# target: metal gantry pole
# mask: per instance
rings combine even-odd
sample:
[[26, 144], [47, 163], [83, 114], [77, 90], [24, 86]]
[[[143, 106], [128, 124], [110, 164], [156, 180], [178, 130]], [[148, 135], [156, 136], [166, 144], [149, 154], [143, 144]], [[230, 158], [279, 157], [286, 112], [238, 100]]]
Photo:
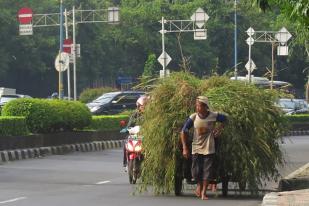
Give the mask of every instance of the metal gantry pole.
[[251, 82], [251, 71], [252, 67], [251, 52], [251, 46], [253, 45], [249, 44], [249, 67], [250, 69], [248, 71], [248, 78], [250, 84]]
[[164, 37], [165, 39], [164, 35], [165, 31], [164, 30], [164, 22], [165, 24], [164, 19], [164, 17], [162, 17], [161, 21], [162, 29], [162, 33], [161, 31], [162, 35], [162, 53], [164, 56], [163, 63], [162, 67], [163, 65], [163, 77], [166, 77], [166, 68], [165, 70], [166, 65], [166, 61], [165, 48], [165, 44]]
[[[60, 63], [62, 61], [61, 56], [62, 51], [63, 53], [63, 0], [60, 0], [60, 46], [59, 55], [59, 59]], [[59, 73], [59, 99], [62, 99], [63, 97], [63, 78], [62, 69], [63, 69], [61, 65], [63, 64], [60, 64]]]
[[235, 8], [234, 15], [234, 20], [235, 24], [234, 33], [234, 68], [235, 66], [234, 72], [235, 80], [237, 80], [238, 73], [237, 64], [237, 0], [235, 0], [234, 5], [234, 10]]
[[271, 42], [272, 48], [272, 63], [271, 76], [270, 89], [274, 89], [273, 88], [274, 75], [275, 69], [274, 54], [275, 46], [275, 42]]
[[[70, 63], [67, 69], [67, 83], [68, 89], [67, 87], [68, 91], [68, 100], [71, 100], [71, 89], [70, 80], [71, 82], [70, 77]], [[66, 39], [70, 38], [69, 37], [68, 32], [68, 22], [67, 13], [67, 9], [65, 9], [65, 29]]]
[[76, 82], [76, 30], [75, 13], [75, 7], [74, 5], [72, 10], [73, 12], [72, 16], [73, 14], [73, 79], [74, 95], [74, 101], [78, 100], [77, 99], [77, 95]]

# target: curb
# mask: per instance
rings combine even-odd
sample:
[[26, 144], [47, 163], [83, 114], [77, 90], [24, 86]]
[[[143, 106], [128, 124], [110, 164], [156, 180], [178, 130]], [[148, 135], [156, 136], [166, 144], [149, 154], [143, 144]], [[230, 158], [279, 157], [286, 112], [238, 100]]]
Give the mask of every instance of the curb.
[[3, 163], [11, 161], [38, 158], [50, 155], [62, 155], [73, 152], [86, 152], [99, 151], [107, 149], [119, 148], [122, 147], [123, 143], [124, 140], [110, 140], [108, 141], [98, 141], [86, 143], [76, 144], [72, 144], [56, 146], [46, 147], [32, 148], [12, 150], [8, 150], [0, 151], [0, 164]]
[[303, 190], [299, 190], [284, 192], [274, 192], [266, 194], [263, 199], [263, 204], [262, 202], [261, 206], [308, 206], [309, 204], [309, 189], [305, 189]]
[[286, 136], [296, 136], [309, 135], [309, 130], [294, 130], [296, 131], [291, 131], [287, 132]]
[[309, 197], [309, 182], [309, 178], [298, 177], [302, 172], [308, 169], [309, 169], [309, 163], [307, 163], [290, 174], [280, 180], [279, 183], [278, 192], [272, 192], [267, 194], [263, 197], [263, 201], [261, 206], [277, 206], [282, 205], [282, 202], [292, 201], [290, 205], [297, 205], [302, 206], [309, 205], [309, 198], [305, 199], [303, 198], [305, 197]]
[[309, 178], [308, 176], [302, 177], [300, 176], [304, 171], [309, 170], [309, 163], [307, 163], [290, 174], [283, 178], [279, 181], [279, 185], [278, 190], [281, 191], [290, 191], [295, 190], [308, 189], [309, 187]]

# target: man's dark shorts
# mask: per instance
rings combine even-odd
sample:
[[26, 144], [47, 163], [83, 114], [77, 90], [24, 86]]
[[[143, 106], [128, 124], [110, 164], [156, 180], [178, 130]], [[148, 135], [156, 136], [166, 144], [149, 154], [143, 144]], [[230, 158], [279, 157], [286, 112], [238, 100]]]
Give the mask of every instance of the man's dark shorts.
[[204, 155], [199, 154], [195, 154], [193, 155], [192, 156], [192, 169], [191, 167], [192, 176], [194, 179], [199, 181], [206, 180], [210, 180], [212, 175], [212, 168], [214, 156], [214, 154]]

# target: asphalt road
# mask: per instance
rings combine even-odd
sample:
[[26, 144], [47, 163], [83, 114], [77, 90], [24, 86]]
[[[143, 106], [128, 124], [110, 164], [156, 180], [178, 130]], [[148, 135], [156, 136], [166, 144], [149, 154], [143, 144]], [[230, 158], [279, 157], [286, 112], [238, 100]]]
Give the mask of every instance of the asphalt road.
[[[74, 153], [66, 155], [60, 155], [50, 156], [39, 159], [33, 159], [8, 163], [0, 165], [0, 205], [33, 206], [85, 206], [126, 205], [131, 206], [147, 205], [151, 206], [164, 205], [176, 206], [189, 205], [237, 206], [256, 206], [261, 204], [261, 197], [253, 197], [232, 195], [228, 198], [216, 197], [212, 193], [209, 200], [203, 201], [194, 197], [191, 189], [187, 189], [183, 197], [176, 197], [172, 195], [164, 196], [155, 196], [151, 193], [133, 195], [134, 187], [129, 185], [127, 175], [123, 170], [121, 166], [121, 162], [122, 150], [119, 149], [115, 150], [107, 150], [99, 152], [79, 153]], [[288, 139], [282, 146], [287, 152], [287, 166], [281, 171], [284, 175], [308, 162], [309, 156], [309, 136], [305, 137], [293, 137], [290, 142]]]

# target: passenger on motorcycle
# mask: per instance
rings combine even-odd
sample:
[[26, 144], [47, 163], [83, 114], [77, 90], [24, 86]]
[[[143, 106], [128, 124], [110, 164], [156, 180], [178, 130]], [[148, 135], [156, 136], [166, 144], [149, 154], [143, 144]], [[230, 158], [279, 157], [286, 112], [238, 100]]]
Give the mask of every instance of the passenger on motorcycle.
[[198, 96], [196, 100], [196, 113], [191, 114], [185, 123], [183, 127], [180, 135], [183, 148], [183, 155], [186, 159], [190, 157], [189, 151], [187, 143], [188, 133], [189, 129], [193, 127], [194, 129], [193, 133], [192, 152], [192, 165], [191, 170], [192, 176], [197, 182], [197, 187], [195, 191], [196, 196], [203, 200], [207, 200], [208, 198], [206, 194], [207, 187], [212, 177], [212, 170], [213, 162], [215, 151], [215, 138], [219, 136], [223, 129], [224, 124], [220, 124], [217, 128], [216, 126], [216, 122], [224, 123], [226, 121], [227, 117], [224, 115], [216, 112], [210, 111], [209, 107], [208, 98], [204, 96]]
[[[149, 96], [144, 95], [140, 97], [139, 98], [136, 103], [137, 108], [136, 109], [130, 117], [127, 126], [127, 128], [133, 127], [137, 125], [138, 125], [138, 123], [142, 121], [142, 115], [145, 109], [145, 105], [146, 105], [149, 99]], [[123, 150], [123, 166], [125, 169], [126, 172], [127, 170], [127, 154], [125, 145], [124, 143]]]

